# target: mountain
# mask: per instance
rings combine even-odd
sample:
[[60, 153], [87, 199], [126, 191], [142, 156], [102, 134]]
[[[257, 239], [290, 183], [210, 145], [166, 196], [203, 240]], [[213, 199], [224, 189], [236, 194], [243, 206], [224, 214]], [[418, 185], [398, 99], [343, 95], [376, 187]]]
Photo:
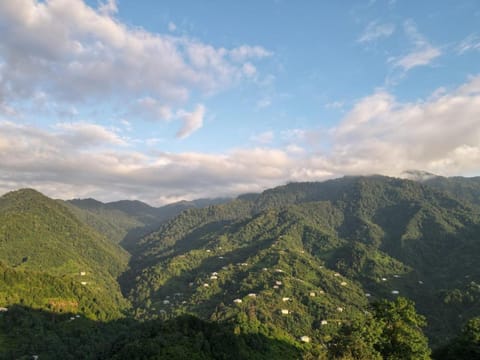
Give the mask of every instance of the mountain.
[[114, 244], [79, 220], [62, 204], [30, 189], [24, 189], [4, 194], [0, 199], [0, 306], [6, 306], [19, 303], [36, 308], [63, 311], [79, 312], [95, 319], [107, 319], [121, 316], [121, 311], [127, 304], [121, 294], [116, 278], [125, 270], [129, 255], [121, 248]]
[[480, 177], [463, 177], [459, 176], [449, 177], [439, 176], [425, 171], [417, 170], [409, 170], [402, 173], [400, 177], [407, 179], [420, 182], [442, 192], [446, 193], [451, 196], [459, 200], [465, 201], [475, 205], [480, 205]]
[[185, 210], [193, 208], [199, 208], [228, 201], [228, 199], [221, 198], [213, 199], [201, 199], [190, 201], [181, 201], [156, 208], [140, 201], [124, 200], [107, 203], [103, 203], [92, 198], [88, 199], [72, 199], [63, 203], [81, 220], [114, 242], [120, 244], [128, 250], [133, 249], [136, 240], [141, 237], [155, 230], [164, 222], [176, 216]]
[[[0, 357], [15, 358], [35, 354], [51, 359], [84, 358], [126, 359], [132, 358], [215, 359], [429, 359], [432, 346], [434, 359], [475, 358], [480, 310], [480, 271], [477, 264], [480, 251], [480, 207], [463, 195], [430, 183], [440, 178], [415, 174], [415, 181], [381, 176], [347, 177], [322, 182], [292, 183], [218, 204], [205, 203], [186, 208], [184, 202], [157, 209], [143, 203], [126, 201], [105, 204], [92, 199], [76, 200], [67, 203], [51, 200], [31, 189], [6, 194], [0, 200]], [[117, 233], [117, 239], [130, 251], [130, 256], [106, 235], [110, 230]], [[117, 278], [130, 307], [120, 295]], [[80, 283], [88, 278], [86, 286]]]
[[244, 316], [257, 327], [293, 339], [306, 334], [318, 343], [325, 343], [336, 333], [338, 324], [360, 316], [369, 302], [384, 298], [395, 299], [399, 294], [415, 300], [420, 312], [427, 316], [427, 332], [433, 345], [442, 343], [459, 329], [463, 320], [480, 314], [480, 294], [477, 290], [480, 273], [478, 266], [480, 219], [479, 208], [418, 182], [380, 176], [365, 177], [347, 177], [319, 183], [294, 183], [268, 190], [259, 195], [242, 197], [228, 203], [184, 212], [141, 240], [130, 262], [130, 269], [120, 277], [123, 289], [134, 305], [137, 318], [171, 317], [186, 312], [209, 320], [236, 321]]
[[438, 190], [446, 193], [454, 197], [478, 206], [480, 206], [480, 177], [439, 177], [439, 176], [424, 181], [424, 185], [425, 184]]

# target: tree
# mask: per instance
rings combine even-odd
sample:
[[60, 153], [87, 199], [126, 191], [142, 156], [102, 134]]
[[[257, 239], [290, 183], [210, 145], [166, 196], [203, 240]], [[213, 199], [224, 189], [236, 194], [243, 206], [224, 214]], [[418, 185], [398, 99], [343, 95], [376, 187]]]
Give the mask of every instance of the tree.
[[382, 324], [382, 331], [379, 341], [375, 346], [382, 355], [384, 359], [399, 360], [416, 359], [414, 360], [430, 359], [430, 350], [428, 346], [428, 340], [421, 330], [426, 324], [425, 318], [416, 313], [413, 301], [399, 296], [394, 302], [383, 300], [373, 304], [374, 316], [378, 322]]

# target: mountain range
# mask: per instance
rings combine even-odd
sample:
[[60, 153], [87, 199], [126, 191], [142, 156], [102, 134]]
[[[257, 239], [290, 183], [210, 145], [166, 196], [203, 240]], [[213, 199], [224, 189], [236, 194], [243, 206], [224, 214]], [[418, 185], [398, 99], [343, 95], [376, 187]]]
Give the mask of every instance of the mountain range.
[[[0, 354], [18, 358], [34, 351], [46, 358], [79, 358], [78, 351], [69, 343], [77, 330], [92, 334], [102, 326], [102, 345], [85, 334], [84, 358], [127, 358], [135, 348], [147, 359], [158, 355], [182, 358], [180, 354], [199, 354], [199, 358], [225, 358], [231, 355], [226, 344], [236, 349], [237, 358], [311, 358], [354, 359], [395, 358], [429, 359], [431, 347], [435, 358], [461, 358], [467, 336], [466, 331], [475, 334], [474, 319], [480, 315], [480, 271], [478, 267], [480, 248], [480, 178], [447, 178], [410, 170], [403, 179], [380, 176], [347, 177], [320, 182], [292, 183], [255, 194], [241, 195], [234, 199], [219, 199], [177, 203], [158, 208], [136, 201], [100, 202], [93, 199], [62, 201], [50, 199], [33, 190], [25, 189], [6, 194], [0, 198], [0, 307], [8, 310], [0, 313]], [[24, 324], [32, 320], [44, 335], [43, 342], [33, 336], [29, 346], [22, 346], [30, 331]], [[72, 324], [60, 331], [56, 326], [60, 318]], [[55, 346], [62, 349], [62, 357], [57, 357], [50, 349]]]

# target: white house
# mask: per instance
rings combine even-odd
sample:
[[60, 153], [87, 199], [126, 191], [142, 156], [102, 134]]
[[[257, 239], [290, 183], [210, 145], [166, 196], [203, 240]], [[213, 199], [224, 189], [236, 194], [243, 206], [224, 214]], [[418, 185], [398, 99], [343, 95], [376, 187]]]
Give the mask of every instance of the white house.
[[288, 297], [283, 297], [282, 300], [284, 302], [292, 300]]
[[321, 325], [327, 325], [328, 323], [328, 321], [326, 320], [322, 320], [321, 323]]
[[248, 296], [251, 297], [255, 297], [258, 296], [254, 293], [249, 293]]
[[316, 295], [316, 293], [314, 292], [310, 292], [309, 295], [311, 297], [315, 297]]
[[7, 312], [8, 310], [8, 308], [4, 307], [0, 307], [0, 312]]
[[289, 314], [289, 310], [287, 309], [282, 309], [281, 312], [282, 315], [288, 315]]
[[237, 298], [238, 299], [234, 299], [233, 302], [236, 303], [242, 303], [242, 300]]
[[301, 335], [300, 340], [305, 343], [310, 343], [311, 339], [309, 336], [304, 336], [306, 335], [302, 336]]

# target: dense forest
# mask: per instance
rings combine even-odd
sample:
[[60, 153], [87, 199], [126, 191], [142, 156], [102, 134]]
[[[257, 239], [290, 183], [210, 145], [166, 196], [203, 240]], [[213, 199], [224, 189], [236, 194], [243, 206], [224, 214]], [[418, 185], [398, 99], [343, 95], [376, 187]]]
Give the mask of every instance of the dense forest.
[[364, 177], [348, 177], [315, 183], [292, 183], [256, 194], [241, 195], [235, 199], [220, 199], [178, 203], [158, 208], [136, 201], [121, 201], [107, 204], [91, 199], [64, 202], [47, 198], [34, 190], [26, 189], [8, 193], [0, 198], [0, 359], [29, 359], [35, 355], [42, 359], [185, 359], [480, 359], [480, 204], [480, 181], [475, 178], [453, 178], [429, 177], [415, 181], [379, 176]]

